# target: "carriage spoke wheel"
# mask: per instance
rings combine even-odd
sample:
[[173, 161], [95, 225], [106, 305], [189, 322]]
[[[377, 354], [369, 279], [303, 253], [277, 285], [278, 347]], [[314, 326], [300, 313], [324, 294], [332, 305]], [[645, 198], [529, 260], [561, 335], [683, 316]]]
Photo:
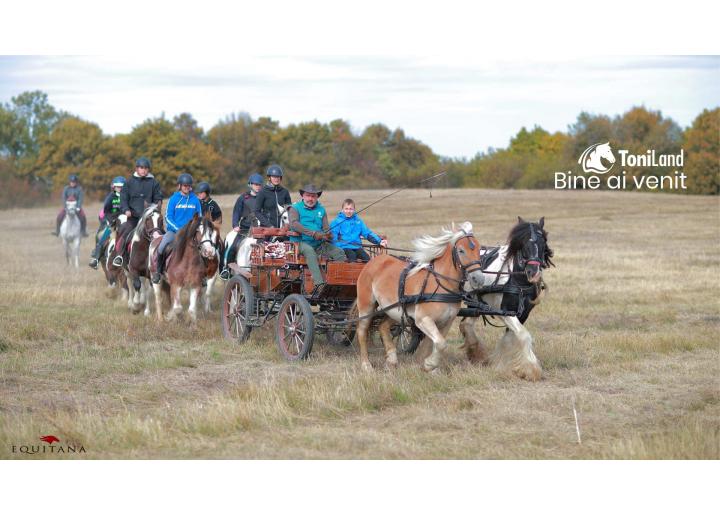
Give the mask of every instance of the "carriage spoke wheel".
[[314, 335], [314, 320], [311, 306], [303, 296], [296, 294], [292, 294], [285, 298], [278, 311], [276, 334], [276, 343], [281, 354], [287, 359], [293, 361], [307, 358], [311, 352]]
[[402, 331], [400, 325], [396, 325], [391, 328], [391, 333], [396, 345], [397, 350], [402, 353], [411, 354], [416, 351], [422, 339], [422, 332], [412, 325], [408, 326], [405, 326]]
[[223, 335], [226, 339], [234, 340], [241, 343], [247, 340], [250, 334], [252, 327], [248, 326], [248, 322], [253, 315], [254, 305], [254, 293], [252, 287], [245, 277], [239, 275], [231, 278], [226, 285], [223, 296], [223, 305], [221, 313], [221, 319]]

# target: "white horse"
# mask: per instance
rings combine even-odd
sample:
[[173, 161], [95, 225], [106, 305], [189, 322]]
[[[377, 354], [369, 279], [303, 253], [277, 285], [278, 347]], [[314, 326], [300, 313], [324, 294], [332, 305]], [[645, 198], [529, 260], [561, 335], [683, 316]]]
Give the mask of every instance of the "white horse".
[[77, 202], [74, 200], [69, 200], [65, 202], [65, 216], [60, 228], [60, 236], [63, 242], [67, 264], [70, 265], [74, 264], [75, 268], [79, 270], [79, 257], [81, 238], [81, 225], [78, 215]]
[[[257, 239], [253, 238], [249, 235], [243, 239], [238, 248], [234, 264], [239, 268], [248, 272], [250, 268], [250, 258], [253, 245], [257, 243]], [[288, 210], [278, 204], [278, 211], [281, 221], [281, 227], [289, 224]], [[229, 248], [233, 243], [238, 235], [238, 233], [233, 230], [226, 235], [225, 244], [225, 248]]]
[[[615, 156], [612, 152], [609, 142], [591, 145], [584, 151], [578, 161], [585, 172], [590, 172], [599, 174], [603, 174], [609, 171], [612, 167], [616, 160]], [[604, 159], [611, 163], [610, 167], [604, 166], [601, 159]]]

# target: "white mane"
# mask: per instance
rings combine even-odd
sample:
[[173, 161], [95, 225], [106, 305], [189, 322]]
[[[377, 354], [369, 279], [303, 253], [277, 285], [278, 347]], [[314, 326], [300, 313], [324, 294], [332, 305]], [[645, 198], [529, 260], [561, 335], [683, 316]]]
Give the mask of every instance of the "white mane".
[[433, 236], [425, 235], [413, 240], [412, 244], [415, 250], [412, 256], [412, 260], [418, 264], [409, 272], [409, 276], [426, 267], [434, 260], [440, 257], [445, 251], [448, 244], [453, 244], [461, 238], [468, 235], [472, 235], [473, 231], [472, 224], [468, 221], [459, 224], [459, 230], [454, 231], [454, 223], [451, 228], [443, 227], [441, 235], [437, 236]]
[[142, 232], [144, 228], [145, 222], [148, 216], [153, 213], [157, 211], [157, 204], [153, 203], [146, 208], [141, 217], [136, 227], [133, 231], [133, 237], [140, 239], [142, 236]]

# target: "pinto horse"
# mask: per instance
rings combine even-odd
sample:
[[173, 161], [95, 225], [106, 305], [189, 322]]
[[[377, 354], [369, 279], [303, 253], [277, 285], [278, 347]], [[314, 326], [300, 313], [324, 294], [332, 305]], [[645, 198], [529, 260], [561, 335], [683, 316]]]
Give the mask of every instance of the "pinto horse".
[[133, 287], [129, 303], [132, 312], [137, 313], [144, 308], [144, 316], [150, 316], [149, 298], [150, 288], [150, 273], [148, 265], [148, 254], [151, 241], [161, 238], [164, 233], [164, 223], [160, 210], [156, 204], [151, 204], [144, 211], [135, 229], [131, 232], [129, 257], [127, 263], [127, 268], [126, 272], [128, 281]]
[[127, 283], [127, 277], [123, 269], [112, 265], [112, 260], [115, 256], [114, 252], [116, 235], [115, 225], [111, 225], [112, 235], [102, 244], [98, 258], [110, 290], [116, 288], [120, 289], [123, 300], [129, 300], [129, 291]]
[[[188, 224], [179, 231], [173, 244], [172, 252], [166, 258], [166, 271], [163, 279], [170, 287], [170, 297], [173, 302], [166, 320], [170, 321], [183, 311], [180, 297], [182, 288], [186, 287], [190, 289], [190, 296], [188, 312], [193, 323], [197, 318], [197, 301], [207, 275], [210, 262], [217, 259], [218, 232], [213, 223], [206, 217], [199, 217], [196, 213]], [[163, 283], [153, 284], [156, 300], [156, 309], [158, 320], [162, 320], [161, 292]], [[152, 244], [151, 257], [155, 254], [159, 241]], [[213, 266], [217, 271], [217, 261]]]
[[[391, 326], [409, 319], [434, 343], [432, 353], [423, 361], [423, 370], [434, 371], [438, 368], [447, 345], [445, 338], [461, 306], [462, 292], [476, 290], [484, 285], [484, 277], [480, 268], [480, 245], [473, 234], [471, 222], [463, 222], [458, 231], [445, 228], [439, 237], [424, 236], [415, 240], [413, 244], [416, 250], [410, 263], [389, 255], [378, 255], [364, 267], [357, 280], [357, 302], [359, 318], [357, 331], [362, 369], [368, 371], [372, 369], [368, 356], [367, 346], [368, 332], [373, 314], [386, 316], [378, 326], [385, 349], [386, 366], [393, 368], [397, 366], [396, 348], [391, 335]], [[405, 268], [412, 268], [405, 274]]]
[[460, 324], [460, 330], [464, 337], [464, 348], [471, 362], [490, 364], [499, 371], [512, 373], [524, 379], [535, 381], [541, 378], [542, 368], [533, 351], [533, 337], [523, 325], [533, 308], [540, 300], [543, 291], [542, 270], [554, 265], [551, 259], [554, 253], [547, 244], [548, 235], [544, 228], [544, 217], [536, 223], [527, 222], [518, 216], [518, 222], [510, 233], [506, 244], [500, 247], [483, 249], [485, 282], [490, 285], [475, 292], [478, 301], [496, 310], [516, 312], [517, 316], [487, 316], [491, 319], [499, 319], [507, 328], [491, 356], [475, 332], [476, 318], [464, 318]]

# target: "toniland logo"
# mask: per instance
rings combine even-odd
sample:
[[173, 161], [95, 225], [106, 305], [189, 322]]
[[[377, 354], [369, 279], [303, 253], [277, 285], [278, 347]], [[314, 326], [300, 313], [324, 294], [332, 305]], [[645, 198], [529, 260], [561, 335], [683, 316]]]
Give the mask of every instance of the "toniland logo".
[[[606, 173], [611, 170], [615, 163], [616, 159], [611, 149], [609, 142], [604, 143], [597, 143], [587, 148], [582, 154], [578, 162], [582, 167], [583, 171], [587, 173], [589, 172], [593, 173], [602, 174]], [[610, 166], [608, 167], [603, 164], [603, 161], [609, 162]]]
[[[12, 445], [12, 453], [20, 453], [29, 455], [42, 454], [58, 454], [81, 453], [86, 453], [86, 450], [82, 444], [70, 443], [61, 444], [61, 442], [59, 438], [53, 435], [46, 435], [39, 438], [45, 444], [39, 445]], [[55, 443], [60, 443], [56, 445]]]
[[[648, 150], [643, 154], [636, 155], [625, 149], [616, 150], [620, 157], [621, 172], [609, 175], [603, 179], [599, 176], [608, 173], [615, 165], [616, 159], [609, 142], [593, 144], [583, 151], [578, 161], [585, 175], [574, 175], [573, 171], [555, 172], [554, 189], [599, 189], [604, 185], [606, 189], [615, 190], [622, 190], [627, 189], [628, 181], [627, 172], [624, 168], [641, 167], [645, 168], [660, 167], [675, 167], [682, 168], [684, 164], [684, 150], [681, 149], [679, 154], [665, 155], [657, 155], [655, 150]], [[672, 190], [687, 189], [685, 182], [687, 177], [682, 171], [674, 170], [673, 174], [667, 175], [644, 174], [638, 175], [630, 174], [630, 185], [637, 190], [647, 189], [652, 190]]]

